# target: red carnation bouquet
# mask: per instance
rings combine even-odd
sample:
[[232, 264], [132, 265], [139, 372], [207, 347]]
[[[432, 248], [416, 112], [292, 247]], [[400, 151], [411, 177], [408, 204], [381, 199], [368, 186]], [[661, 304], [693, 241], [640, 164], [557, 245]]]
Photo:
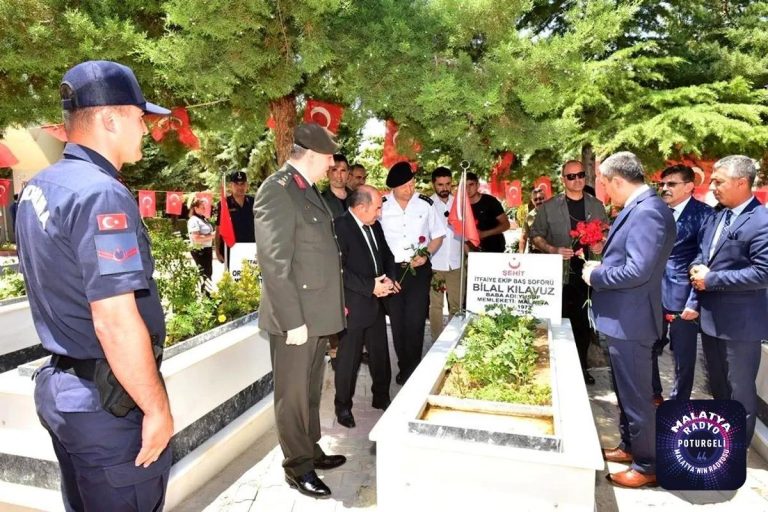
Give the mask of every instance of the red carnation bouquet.
[[416, 275], [416, 271], [412, 264], [412, 260], [418, 256], [427, 257], [429, 256], [428, 247], [424, 245], [427, 239], [424, 235], [420, 235], [418, 239], [418, 243], [416, 246], [412, 245], [409, 248], [414, 251], [405, 270], [398, 281], [398, 284], [401, 284], [406, 274], [406, 273], [410, 272], [414, 277]]
[[[603, 242], [604, 232], [609, 226], [597, 219], [588, 221], [579, 221], [575, 229], [569, 233], [572, 238], [573, 246], [580, 245], [583, 247], [590, 247]], [[583, 260], [587, 260], [582, 247], [574, 253], [576, 256]], [[590, 251], [595, 260], [601, 260], [602, 256]]]

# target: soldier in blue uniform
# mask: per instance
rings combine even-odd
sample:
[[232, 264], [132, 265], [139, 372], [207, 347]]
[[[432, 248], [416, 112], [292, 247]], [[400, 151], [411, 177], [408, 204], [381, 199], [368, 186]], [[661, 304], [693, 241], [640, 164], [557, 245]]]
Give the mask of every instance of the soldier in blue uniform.
[[35, 403], [40, 421], [50, 434], [61, 471], [61, 487], [66, 511], [162, 511], [171, 462], [170, 438], [173, 433], [173, 420], [159, 368], [165, 334], [164, 317], [154, 279], [149, 239], [132, 193], [116, 179], [123, 164], [141, 160], [142, 137], [148, 132], [143, 117], [145, 112], [166, 115], [169, 111], [145, 101], [132, 70], [115, 62], [91, 61], [76, 65], [65, 74], [60, 89], [68, 141], [62, 159], [33, 177], [23, 192], [18, 209], [16, 232], [20, 250], [19, 255], [35, 326], [44, 347], [53, 354], [50, 361], [36, 373]]

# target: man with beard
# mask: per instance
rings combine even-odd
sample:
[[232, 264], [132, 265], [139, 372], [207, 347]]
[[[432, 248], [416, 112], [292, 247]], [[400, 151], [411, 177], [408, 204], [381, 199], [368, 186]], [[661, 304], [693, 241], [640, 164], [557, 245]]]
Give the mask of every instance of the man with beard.
[[347, 181], [347, 186], [350, 190], [354, 191], [361, 185], [366, 184], [367, 176], [367, 172], [364, 166], [359, 163], [355, 163], [350, 167], [349, 174]]
[[348, 172], [348, 162], [346, 158], [343, 154], [333, 154], [333, 165], [328, 168], [327, 175], [329, 182], [329, 187], [322, 194], [323, 198], [330, 209], [334, 218], [344, 213], [347, 209], [347, 198], [351, 191], [347, 186]]

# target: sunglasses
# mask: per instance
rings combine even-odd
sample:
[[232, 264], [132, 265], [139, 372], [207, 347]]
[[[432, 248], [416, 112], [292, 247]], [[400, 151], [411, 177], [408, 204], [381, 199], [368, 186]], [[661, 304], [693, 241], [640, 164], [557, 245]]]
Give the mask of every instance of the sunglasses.
[[658, 182], [656, 186], [660, 189], [667, 188], [673, 188], [679, 185], [686, 183], [690, 183], [690, 181], [679, 181], [681, 182], [673, 181], [669, 181], [665, 182]]
[[582, 171], [582, 172], [572, 174], [568, 174], [564, 175], [567, 180], [569, 181], [573, 181], [577, 179], [584, 179], [586, 176], [586, 172]]

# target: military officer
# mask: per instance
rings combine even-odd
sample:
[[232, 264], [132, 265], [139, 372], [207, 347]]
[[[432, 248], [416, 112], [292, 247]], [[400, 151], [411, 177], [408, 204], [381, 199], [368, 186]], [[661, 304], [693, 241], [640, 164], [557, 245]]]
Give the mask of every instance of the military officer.
[[279, 440], [284, 456], [283, 466], [287, 483], [303, 494], [317, 498], [327, 498], [332, 492], [316, 474], [315, 469], [333, 469], [347, 461], [343, 455], [326, 455], [318, 444], [321, 435], [319, 415], [325, 348], [324, 337], [341, 331], [345, 328], [340, 253], [333, 229], [332, 216], [314, 184], [323, 177], [333, 160], [337, 145], [326, 130], [314, 123], [300, 124], [294, 131], [294, 144], [289, 158], [283, 168], [265, 180], [255, 197], [254, 216], [255, 234], [263, 280], [262, 298], [259, 313], [259, 326], [269, 332], [273, 368], [275, 413]]
[[171, 463], [171, 451], [167, 446], [174, 429], [167, 395], [158, 369], [165, 333], [164, 317], [153, 275], [149, 241], [133, 194], [116, 179], [123, 164], [141, 160], [142, 137], [148, 132], [143, 119], [144, 112], [165, 115], [170, 111], [145, 101], [132, 70], [115, 62], [91, 61], [76, 65], [65, 74], [60, 87], [67, 140], [62, 159], [33, 177], [23, 192], [18, 210], [17, 233], [20, 250], [20, 266], [25, 278], [34, 323], [43, 346], [54, 355], [36, 374], [35, 402], [40, 421], [49, 432], [61, 471], [61, 487], [66, 510], [153, 511], [162, 509]]
[[[429, 258], [439, 249], [446, 234], [446, 228], [437, 216], [437, 211], [433, 206], [433, 200], [427, 196], [415, 193], [413, 172], [408, 162], [401, 162], [394, 165], [388, 173], [386, 184], [392, 191], [383, 198], [381, 222], [387, 242], [393, 254], [400, 276], [401, 293], [390, 296], [387, 300], [394, 346], [397, 355], [399, 371], [395, 379], [398, 384], [403, 385], [418, 365], [422, 356], [425, 323], [429, 304], [429, 295], [432, 270]], [[426, 249], [424, 256], [417, 253], [418, 249]]]

